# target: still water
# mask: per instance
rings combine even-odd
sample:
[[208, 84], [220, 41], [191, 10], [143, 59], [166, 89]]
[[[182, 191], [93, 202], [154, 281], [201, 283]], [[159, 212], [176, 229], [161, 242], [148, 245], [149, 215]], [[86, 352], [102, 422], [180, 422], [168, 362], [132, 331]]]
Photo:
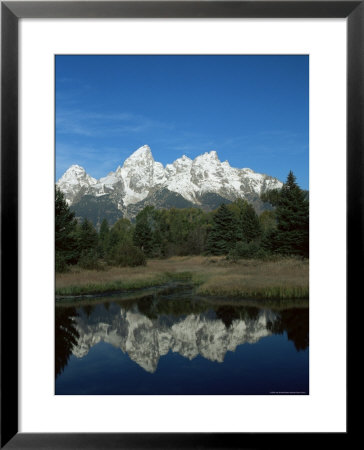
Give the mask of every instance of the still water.
[[246, 394], [309, 394], [308, 308], [302, 307], [279, 310], [253, 307], [232, 301], [198, 298], [186, 287], [178, 287], [163, 293], [149, 292], [134, 298], [115, 296], [98, 300], [88, 300], [68, 306], [57, 304], [56, 309], [55, 394], [99, 395], [126, 394]]

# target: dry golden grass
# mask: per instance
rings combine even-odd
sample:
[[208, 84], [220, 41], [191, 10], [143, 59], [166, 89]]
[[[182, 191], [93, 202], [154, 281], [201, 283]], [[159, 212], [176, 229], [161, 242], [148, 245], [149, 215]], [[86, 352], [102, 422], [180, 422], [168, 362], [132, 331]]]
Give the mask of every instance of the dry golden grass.
[[196, 256], [192, 257], [174, 257], [164, 260], [148, 260], [147, 266], [143, 266], [132, 268], [119, 268], [113, 267], [103, 271], [79, 270], [73, 269], [70, 273], [56, 274], [56, 292], [63, 295], [75, 293], [99, 292], [107, 290], [138, 288], [162, 284], [174, 278], [189, 273], [193, 281], [200, 285], [197, 292], [208, 295], [223, 295], [247, 297], [308, 298], [308, 287], [309, 271], [308, 261], [287, 258], [275, 261], [242, 260], [236, 263], [229, 262], [223, 257], [211, 257]]
[[198, 293], [209, 295], [223, 295], [249, 297], [264, 297], [268, 298], [272, 297], [283, 298], [308, 298], [309, 272], [308, 262], [292, 259], [284, 259], [276, 261], [267, 261], [245, 260], [226, 268], [224, 272], [219, 273], [216, 271], [214, 276], [209, 277], [198, 289]]

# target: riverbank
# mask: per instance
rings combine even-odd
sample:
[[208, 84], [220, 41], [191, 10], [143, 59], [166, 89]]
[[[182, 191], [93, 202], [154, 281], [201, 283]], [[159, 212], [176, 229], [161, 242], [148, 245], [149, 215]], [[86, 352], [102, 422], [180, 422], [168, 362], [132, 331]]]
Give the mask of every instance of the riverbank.
[[288, 299], [303, 299], [309, 297], [309, 266], [308, 261], [291, 258], [283, 258], [275, 261], [241, 260], [237, 262], [229, 262], [223, 257], [216, 257], [191, 256], [187, 257], [174, 257], [163, 260], [148, 260], [147, 265], [133, 268], [123, 268], [111, 267], [101, 271], [86, 270], [74, 268], [68, 273], [56, 274], [56, 296], [71, 296], [91, 294], [99, 294], [117, 291], [129, 291], [160, 286], [173, 281], [187, 281], [196, 286], [196, 294], [207, 296], [223, 296], [243, 298]]

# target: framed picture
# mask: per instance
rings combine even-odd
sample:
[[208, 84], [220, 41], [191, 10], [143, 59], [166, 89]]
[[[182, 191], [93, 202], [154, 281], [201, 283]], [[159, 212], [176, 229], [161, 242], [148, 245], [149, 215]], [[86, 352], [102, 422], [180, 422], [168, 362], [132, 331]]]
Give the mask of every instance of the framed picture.
[[[1, 171], [2, 241], [1, 368], [1, 445], [7, 448], [126, 448], [130, 447], [227, 448], [258, 446], [273, 438], [289, 443], [299, 432], [306, 441], [313, 432], [340, 433], [338, 439], [346, 439], [346, 304], [356, 290], [361, 270], [362, 241], [363, 161], [362, 102], [363, 2], [270, 1], [60, 2], [8, 2], [1, 3], [2, 56]], [[254, 304], [254, 295], [262, 296], [255, 285], [245, 295], [250, 303], [238, 305], [228, 297], [239, 281], [242, 257], [249, 277], [255, 277], [251, 251], [262, 259], [262, 252], [296, 255], [294, 274], [291, 261], [269, 260], [270, 267], [258, 266], [279, 281], [278, 264], [284, 265], [284, 289], [265, 286], [264, 295], [289, 299], [292, 305]], [[292, 245], [274, 212], [275, 200], [262, 185], [277, 188], [293, 186], [307, 211], [307, 239], [296, 233]], [[72, 235], [79, 248], [54, 247], [54, 185], [57, 180], [56, 200], [77, 218]], [[104, 281], [121, 266], [134, 266], [114, 289], [120, 295], [94, 302], [115, 280]], [[308, 296], [308, 190], [310, 194], [310, 342], [313, 350], [308, 355], [308, 306], [300, 302]], [[250, 166], [264, 159], [267, 169], [249, 171], [238, 156], [242, 145], [250, 147]], [[95, 289], [95, 280], [74, 286], [81, 272], [98, 269], [100, 286]], [[133, 149], [134, 137], [121, 151], [115, 139], [137, 133], [139, 139], [151, 139]], [[180, 238], [186, 211], [195, 211], [196, 203], [204, 211], [187, 216], [194, 226]], [[145, 260], [153, 259], [155, 282], [146, 286]], [[253, 236], [236, 225], [242, 216], [254, 222]], [[286, 182], [281, 172], [296, 162], [302, 190], [290, 171]], [[56, 350], [54, 340], [54, 302], [47, 299], [56, 281]], [[127, 238], [113, 242], [107, 221]], [[197, 330], [188, 329], [187, 321], [202, 321], [198, 332], [203, 342], [197, 345]], [[98, 430], [91, 416], [109, 408]], [[191, 282], [199, 286], [199, 301], [189, 298]], [[142, 280], [147, 291], [123, 293]], [[238, 188], [255, 207], [251, 210], [233, 189]], [[310, 183], [308, 179], [308, 123], [310, 127]], [[267, 131], [255, 124], [259, 122], [276, 124]], [[295, 120], [302, 128], [288, 130], [287, 123]], [[149, 209], [156, 205], [165, 211], [163, 217]], [[116, 96], [117, 82], [123, 86], [123, 96]], [[86, 248], [84, 243], [95, 236], [95, 245]], [[54, 277], [54, 255], [58, 272], [71, 271]], [[239, 117], [245, 103], [251, 111]], [[222, 220], [225, 228], [221, 236], [217, 227]], [[292, 159], [286, 145], [295, 145]], [[212, 411], [226, 411], [218, 420]], [[80, 165], [89, 164], [92, 177]], [[101, 136], [93, 131], [98, 127], [106, 132]], [[219, 128], [227, 130], [208, 139]], [[163, 150], [155, 155], [154, 142]], [[265, 228], [265, 240], [256, 231]], [[125, 358], [120, 369], [120, 348]], [[124, 334], [133, 328], [133, 339]], [[232, 133], [241, 127], [241, 137]], [[103, 151], [95, 150], [103, 140]]]

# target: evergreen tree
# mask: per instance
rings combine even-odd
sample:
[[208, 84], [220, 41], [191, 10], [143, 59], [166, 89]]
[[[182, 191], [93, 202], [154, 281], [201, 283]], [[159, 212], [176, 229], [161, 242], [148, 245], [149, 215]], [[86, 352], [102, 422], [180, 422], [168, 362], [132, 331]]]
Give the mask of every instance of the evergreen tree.
[[221, 255], [226, 254], [230, 251], [233, 246], [235, 242], [235, 235], [236, 237], [235, 228], [236, 222], [233, 214], [224, 203], [218, 209], [216, 213], [213, 217], [213, 223], [212, 228], [208, 236], [207, 249], [209, 253], [216, 255]]
[[258, 216], [255, 211], [253, 205], [242, 199], [237, 199], [232, 203], [227, 206], [229, 210], [233, 212], [235, 219], [235, 238], [238, 243], [240, 241], [248, 243], [255, 240], [261, 236], [261, 228]]
[[79, 224], [77, 234], [79, 256], [78, 265], [83, 268], [92, 270], [100, 268], [99, 264], [98, 243], [98, 236], [96, 231], [93, 225], [89, 220], [85, 218], [80, 226]]
[[110, 230], [109, 225], [107, 219], [103, 219], [103, 220], [100, 227], [99, 236], [100, 241], [103, 242], [106, 240], [109, 234]]
[[151, 256], [153, 251], [153, 237], [152, 230], [147, 221], [148, 220], [143, 219], [137, 220], [133, 236], [133, 240], [134, 244], [142, 250], [147, 256]]
[[248, 243], [260, 237], [261, 233], [261, 229], [259, 219], [252, 205], [246, 202], [243, 209], [242, 209], [240, 226], [241, 226], [243, 241]]
[[162, 239], [163, 232], [163, 228], [167, 228], [164, 220], [164, 215], [162, 214], [152, 206], [147, 206], [136, 216], [136, 223], [133, 238], [134, 245], [142, 249], [145, 255], [149, 257], [157, 257], [162, 255], [163, 237]]
[[286, 182], [283, 186], [279, 196], [276, 212], [277, 222], [277, 229], [271, 233], [271, 244], [274, 251], [283, 254], [292, 254], [301, 255], [305, 257], [309, 257], [309, 203], [306, 199], [306, 195], [296, 183], [296, 178], [291, 170]]
[[65, 199], [64, 195], [58, 187], [56, 187], [55, 192], [55, 243], [56, 265], [56, 270], [61, 271], [66, 270], [68, 264], [73, 264], [77, 262], [78, 256], [77, 241], [75, 231], [76, 233], [77, 222], [75, 218], [75, 214], [71, 211]]
[[103, 219], [103, 220], [100, 227], [98, 239], [98, 252], [100, 256], [104, 257], [108, 251], [110, 238], [110, 230], [109, 225], [107, 219]]
[[82, 223], [79, 227], [78, 234], [78, 245], [80, 252], [85, 251], [96, 250], [98, 239], [97, 233], [93, 225], [89, 220], [85, 218]]

